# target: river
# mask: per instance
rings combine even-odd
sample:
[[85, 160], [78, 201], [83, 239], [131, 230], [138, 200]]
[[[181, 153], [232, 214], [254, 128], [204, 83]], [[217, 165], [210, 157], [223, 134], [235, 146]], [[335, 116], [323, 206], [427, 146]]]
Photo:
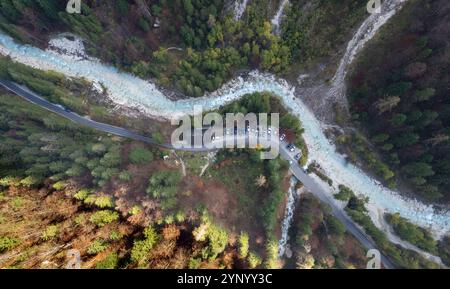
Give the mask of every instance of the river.
[[[437, 211], [431, 206], [410, 198], [403, 197], [397, 192], [383, 186], [378, 182], [353, 165], [348, 163], [343, 155], [336, 152], [336, 148], [327, 138], [322, 129], [322, 124], [296, 94], [295, 88], [282, 79], [277, 78], [273, 75], [253, 71], [247, 75], [235, 78], [216, 91], [199, 98], [194, 98], [172, 101], [152, 83], [120, 71], [110, 65], [106, 65], [95, 59], [75, 57], [71, 55], [65, 55], [49, 50], [44, 50], [31, 46], [18, 44], [9, 36], [0, 33], [0, 54], [9, 56], [14, 60], [33, 67], [46, 70], [54, 70], [72, 77], [83, 77], [92, 82], [103, 85], [107, 89], [108, 95], [112, 101], [119, 105], [137, 109], [142, 112], [154, 117], [167, 119], [187, 113], [192, 115], [193, 105], [202, 105], [204, 110], [211, 110], [236, 100], [248, 93], [267, 91], [279, 97], [283, 104], [295, 114], [301, 121], [305, 131], [304, 138], [309, 149], [309, 161], [316, 161], [335, 184], [344, 184], [359, 194], [369, 197], [369, 204], [371, 208], [376, 208], [372, 212], [398, 212], [407, 219], [421, 226], [432, 230], [435, 236], [439, 237], [449, 232], [450, 212]], [[329, 96], [335, 98], [342, 97], [345, 87], [344, 81], [348, 68], [355, 56], [362, 48], [365, 43], [371, 39], [382, 25], [399, 10], [403, 1], [397, 0], [387, 0], [384, 4], [381, 14], [371, 15], [362, 25], [348, 45], [346, 52], [331, 85]]]

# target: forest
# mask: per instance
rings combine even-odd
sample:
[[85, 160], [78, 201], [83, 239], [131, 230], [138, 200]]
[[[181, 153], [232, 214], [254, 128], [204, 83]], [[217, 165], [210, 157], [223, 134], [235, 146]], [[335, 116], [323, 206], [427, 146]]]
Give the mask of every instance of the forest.
[[[295, 256], [295, 268], [300, 269], [307, 269], [318, 268], [322, 269], [333, 268], [364, 268], [365, 264], [364, 250], [346, 230], [345, 226], [338, 220], [330, 214], [330, 208], [309, 194], [303, 194], [300, 199], [298, 207], [294, 215], [294, 227], [291, 235], [293, 238], [293, 252]], [[354, 260], [349, 263], [348, 260]]]
[[282, 22], [282, 34], [281, 32], [282, 43], [289, 48], [292, 59], [295, 63], [301, 67], [317, 63], [317, 60], [326, 59], [330, 57], [336, 57], [341, 48], [349, 39], [353, 29], [366, 17], [366, 9], [367, 1], [363, 0], [344, 0], [324, 1], [316, 0], [312, 1], [304, 0], [291, 0], [286, 16], [286, 20]]
[[[415, 251], [410, 250], [391, 242], [388, 238], [385, 232], [380, 229], [374, 224], [365, 205], [370, 201], [366, 198], [356, 195], [352, 190], [340, 184], [339, 193], [335, 194], [335, 198], [345, 203], [345, 210], [352, 219], [363, 228], [366, 233], [374, 240], [377, 245], [399, 268], [430, 269], [439, 268], [439, 265], [425, 258]], [[398, 233], [400, 238], [418, 245], [420, 247], [430, 249], [429, 245], [432, 244], [432, 248], [429, 252], [436, 254], [435, 246], [437, 242], [433, 238], [427, 230], [418, 227], [397, 216], [385, 215], [385, 217], [393, 226], [395, 232]], [[448, 240], [444, 239], [439, 242], [442, 249], [439, 253], [444, 263], [448, 264], [447, 254]], [[407, 226], [409, 230], [403, 230], [398, 227]]]
[[[87, 129], [48, 113], [0, 89], [0, 268], [59, 268], [64, 266], [66, 248], [71, 247], [80, 250], [85, 268], [351, 268], [364, 266], [364, 255], [359, 244], [331, 214], [330, 209], [309, 195], [303, 195], [294, 216], [294, 226], [291, 231], [293, 258], [283, 262], [278, 255], [278, 241], [285, 207], [289, 165], [280, 159], [261, 161], [255, 151], [222, 150], [211, 160], [209, 156], [175, 153]], [[22, 43], [29, 43], [45, 49], [50, 38], [61, 32], [71, 32], [83, 38], [89, 54], [126, 71], [187, 96], [199, 97], [218, 88], [237, 73], [255, 69], [289, 78], [293, 70], [306, 68], [321, 61], [333, 62], [356, 25], [366, 16], [364, 0], [322, 1], [291, 0], [279, 36], [274, 32], [271, 20], [273, 2], [268, 0], [250, 1], [242, 18], [235, 22], [224, 0], [129, 0], [103, 1], [83, 0], [82, 15], [65, 13], [65, 1], [2, 0], [0, 4], [0, 29]], [[337, 138], [337, 142], [351, 150], [347, 159], [355, 162], [361, 160], [392, 188], [411, 189], [425, 201], [448, 203], [450, 199], [450, 114], [449, 85], [450, 51], [449, 47], [450, 7], [444, 0], [411, 0], [392, 22], [388, 23], [368, 46], [356, 63], [348, 80], [351, 120], [361, 131]], [[94, 95], [89, 83], [81, 79], [69, 79], [58, 73], [39, 71], [0, 56], [0, 77], [23, 84], [51, 101], [99, 121], [125, 126], [130, 125], [128, 121], [111, 114], [109, 106], [97, 100], [103, 96]], [[340, 185], [335, 198], [345, 203], [346, 212], [400, 268], [433, 268], [437, 266], [416, 253], [391, 243], [385, 233], [374, 225], [366, 208], [367, 200], [357, 196], [348, 188]], [[279, 112], [281, 131], [302, 151], [301, 166], [307, 165], [308, 155], [301, 123], [269, 93], [254, 93], [221, 108], [219, 112]], [[440, 256], [445, 264], [449, 263], [450, 241], [448, 236], [437, 242], [427, 230], [418, 227], [398, 215], [384, 215], [398, 237], [424, 250]], [[165, 142], [160, 128], [152, 126], [147, 132], [160, 142]], [[308, 168], [332, 186], [333, 182], [312, 164]]]
[[399, 14], [393, 22], [388, 24], [381, 32], [386, 37], [380, 37], [371, 42], [357, 63], [350, 80], [349, 97], [353, 119], [367, 131], [367, 136], [376, 147], [382, 158], [397, 175], [401, 179], [407, 182], [421, 198], [431, 201], [449, 201], [450, 175], [450, 144], [449, 140], [450, 130], [450, 106], [448, 94], [450, 56], [448, 30], [450, 26], [449, 7], [444, 5], [444, 1], [412, 1]]
[[6, 0], [1, 2], [0, 28], [22, 42], [45, 46], [42, 40], [57, 32], [72, 32], [83, 38], [88, 46], [91, 54], [144, 78], [153, 77], [162, 85], [177, 89], [191, 96], [201, 96], [206, 91], [212, 91], [216, 89], [232, 76], [235, 71], [241, 68], [250, 67], [281, 73], [287, 68], [290, 58], [290, 50], [280, 42], [279, 37], [273, 35], [271, 24], [263, 17], [265, 5], [251, 4], [248, 8], [244, 20], [236, 22], [232, 20], [232, 15], [223, 12], [224, 0], [208, 1], [201, 0], [153, 1], [148, 5], [143, 1], [129, 1], [121, 0], [108, 2], [82, 1], [82, 15], [65, 13], [65, 3], [48, 0], [33, 1], [23, 0]]
[[[64, 266], [65, 243], [81, 251], [83, 264], [88, 268], [251, 268], [259, 267], [276, 268], [283, 266], [278, 257], [277, 231], [280, 208], [284, 202], [286, 163], [280, 160], [260, 161], [257, 152], [223, 151], [217, 158], [211, 172], [214, 181], [214, 174], [220, 175], [220, 180], [227, 184], [227, 171], [233, 172], [242, 166], [242, 162], [225, 169], [222, 165], [236, 159], [250, 158], [245, 162], [247, 171], [262, 168], [254, 180], [241, 179], [238, 183], [249, 185], [254, 190], [240, 195], [243, 208], [254, 208], [258, 224], [264, 232], [264, 242], [255, 244], [255, 223], [250, 224], [253, 231], [247, 232], [243, 230], [236, 236], [235, 230], [230, 230], [230, 224], [220, 224], [213, 207], [210, 216], [208, 206], [187, 207], [177, 200], [188, 197], [188, 192], [180, 191], [182, 176], [177, 168], [159, 164], [165, 152], [113, 137], [97, 133], [74, 125], [54, 115], [43, 114], [43, 110], [4, 92], [1, 98], [2, 135], [1, 144], [0, 201], [2, 205], [0, 212], [0, 262], [2, 267], [15, 268], [51, 268]], [[248, 108], [258, 94], [243, 99], [240, 105]], [[269, 105], [268, 110], [276, 109], [278, 104], [265, 95]], [[262, 202], [260, 206], [251, 206], [245, 198], [256, 198], [256, 202]], [[248, 178], [247, 174], [240, 174], [238, 178]], [[331, 266], [344, 266], [341, 262]], [[232, 226], [241, 226], [239, 221]]]
[[224, 0], [207, 1], [203, 0], [153, 0], [149, 1], [135, 0], [100, 1], [88, 0], [82, 1], [82, 14], [69, 14], [65, 12], [65, 3], [48, 0], [33, 1], [29, 0], [5, 0], [0, 3], [0, 29], [22, 42], [45, 47], [49, 38], [60, 32], [71, 32], [81, 37], [88, 48], [89, 54], [143, 78], [153, 78], [161, 85], [191, 96], [199, 96], [217, 89], [239, 71], [256, 68], [282, 75], [286, 74], [294, 64], [303, 65], [313, 62], [320, 57], [335, 56], [353, 29], [364, 16], [365, 1], [306, 1], [301, 0], [293, 1], [287, 10], [287, 18], [283, 23], [280, 35], [274, 34], [270, 19], [273, 13], [269, 8], [274, 4], [269, 0], [250, 1], [240, 21], [234, 21], [231, 9], [226, 9]]
[[254, 268], [263, 262], [253, 249], [249, 255], [248, 241], [244, 234], [238, 243], [228, 243], [229, 232], [213, 221], [204, 208], [200, 207], [183, 210], [177, 205], [175, 195], [181, 176], [172, 165], [161, 163], [163, 152], [134, 143], [81, 128], [54, 115], [46, 115], [41, 109], [2, 91], [0, 99], [0, 116], [2, 120], [0, 146], [1, 155], [0, 188], [0, 268], [48, 268], [65, 267], [67, 245], [80, 251], [85, 268], [216, 268], [247, 267], [246, 255]]

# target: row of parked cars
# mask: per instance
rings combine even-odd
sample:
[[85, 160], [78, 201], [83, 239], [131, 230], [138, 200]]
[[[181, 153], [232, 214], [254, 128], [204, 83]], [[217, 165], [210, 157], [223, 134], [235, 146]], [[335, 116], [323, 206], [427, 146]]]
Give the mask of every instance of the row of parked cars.
[[[238, 130], [237, 128], [231, 129], [225, 129], [225, 135], [243, 135], [248, 133], [259, 134], [263, 136], [264, 136], [266, 131], [262, 131], [258, 128], [254, 129], [247, 125], [248, 126], [244, 129], [242, 129]], [[273, 128], [269, 127], [267, 129], [267, 135], [272, 135], [272, 129]], [[277, 135], [277, 132], [275, 131], [274, 130], [273, 135]]]
[[[294, 144], [291, 143], [287, 145], [287, 149], [291, 152], [295, 152], [296, 148]], [[301, 153], [297, 153], [294, 157], [296, 161], [300, 160], [301, 156]]]
[[[249, 133], [249, 132], [257, 134], [265, 135], [265, 131], [262, 131], [258, 128], [255, 129], [251, 128], [250, 127], [248, 124], [245, 130], [245, 133]], [[273, 128], [269, 127], [267, 129], [267, 135], [271, 135], [272, 134], [272, 129]], [[278, 133], [275, 131], [273, 133], [275, 135]], [[236, 130], [235, 128], [235, 132], [236, 134]]]
[[[238, 130], [236, 127], [234, 130], [230, 129], [225, 129], [225, 134], [228, 135], [244, 135], [250, 133], [264, 135], [264, 132], [261, 132], [259, 128], [254, 129], [247, 125], [248, 126], [244, 129]], [[291, 153], [294, 153], [297, 149], [294, 144], [290, 143], [288, 143], [286, 147]], [[294, 156], [295, 161], [299, 161], [302, 155], [301, 151]], [[286, 138], [286, 136], [283, 132], [279, 137], [279, 141], [284, 141]], [[267, 134], [270, 135], [272, 134], [272, 130], [270, 126], [267, 129]], [[212, 140], [220, 139], [220, 136], [213, 136]], [[273, 134], [275, 135], [278, 133], [274, 132]], [[292, 163], [291, 160], [290, 163]]]
[[[238, 130], [237, 128], [231, 129], [225, 129], [225, 135], [246, 135], [244, 134], [252, 133], [256, 135], [265, 136], [265, 131], [260, 131], [260, 129], [258, 128], [254, 129], [249, 126], [248, 126], [244, 129]], [[272, 135], [272, 127], [268, 127], [267, 130], [267, 135]], [[222, 137], [213, 135], [212, 140], [220, 139]], [[275, 130], [273, 133], [275, 135], [277, 135], [277, 133]], [[284, 136], [283, 138], [286, 136], [282, 135]]]
[[[234, 130], [230, 129], [225, 129], [225, 134], [228, 135], [242, 135], [250, 133], [265, 135], [263, 131], [262, 133], [259, 128], [254, 129], [247, 125], [246, 129], [239, 130], [235, 127]], [[290, 152], [295, 152], [296, 148], [294, 144], [290, 143], [287, 146]], [[286, 135], [284, 133], [280, 135], [279, 140], [282, 141], [286, 139]], [[297, 161], [301, 158], [301, 153], [297, 153], [294, 157]], [[272, 130], [270, 126], [267, 129], [267, 134], [270, 135], [272, 134]], [[212, 140], [220, 139], [220, 136], [213, 136]], [[273, 133], [275, 136], [277, 133], [275, 130]]]

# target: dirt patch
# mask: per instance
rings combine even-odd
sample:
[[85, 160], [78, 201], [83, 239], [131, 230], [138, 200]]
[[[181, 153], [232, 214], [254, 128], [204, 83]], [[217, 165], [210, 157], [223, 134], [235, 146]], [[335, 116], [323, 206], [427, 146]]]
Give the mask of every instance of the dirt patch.
[[188, 176], [181, 181], [179, 195], [179, 206], [185, 211], [194, 209], [199, 206], [203, 206], [208, 210], [214, 221], [226, 228], [232, 233], [238, 234], [242, 231], [247, 232], [250, 236], [250, 240], [259, 240], [255, 244], [262, 244], [264, 233], [263, 227], [258, 225], [257, 216], [243, 217], [242, 211], [240, 213], [238, 200], [236, 196], [229, 188], [219, 181], [213, 179], [209, 180], [205, 180], [197, 176]]
[[206, 181], [197, 176], [188, 176], [181, 181], [180, 188], [180, 203], [185, 208], [195, 208], [199, 205], [202, 205], [206, 207], [215, 220], [227, 227], [232, 227], [236, 220], [236, 214], [233, 214], [237, 207], [237, 200], [228, 191], [225, 185], [215, 180]]
[[364, 251], [358, 242], [352, 237], [347, 234], [341, 247], [341, 251], [343, 252], [343, 255], [348, 256], [348, 261], [353, 264], [358, 268], [364, 268], [366, 264], [365, 265], [366, 256], [365, 258], [365, 253]]

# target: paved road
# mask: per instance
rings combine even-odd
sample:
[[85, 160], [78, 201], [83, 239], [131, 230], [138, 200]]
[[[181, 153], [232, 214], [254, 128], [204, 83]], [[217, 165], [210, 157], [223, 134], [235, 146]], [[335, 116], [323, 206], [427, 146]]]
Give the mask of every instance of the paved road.
[[[362, 230], [355, 223], [342, 208], [337, 205], [332, 195], [331, 191], [327, 190], [321, 186], [312, 178], [297, 164], [293, 157], [293, 154], [286, 150], [280, 150], [281, 156], [285, 159], [292, 161], [290, 168], [295, 177], [302, 182], [305, 187], [315, 196], [323, 202], [330, 205], [333, 215], [343, 223], [346, 227], [348, 232], [352, 234], [366, 249], [377, 249], [375, 242]], [[383, 254], [381, 254], [381, 260], [385, 268], [391, 269], [395, 268], [394, 264]]]
[[[79, 115], [59, 105], [50, 102], [24, 87], [10, 81], [0, 80], [0, 85], [30, 102], [40, 106], [61, 116], [74, 122], [100, 131], [143, 142], [169, 149], [173, 149], [173, 146], [169, 144], [161, 144], [149, 137], [143, 136], [123, 128], [97, 122]], [[287, 144], [283, 141], [278, 142], [278, 137], [276, 142], [280, 144], [280, 155], [290, 163], [290, 169], [295, 176], [309, 191], [323, 202], [331, 206], [333, 215], [343, 223], [351, 234], [367, 249], [376, 249], [377, 247], [371, 238], [360, 229], [346, 213], [343, 209], [336, 204], [330, 191], [321, 186], [302, 169], [294, 158], [298, 151], [291, 152], [286, 148]], [[385, 255], [381, 254], [381, 260], [385, 268], [396, 268]], [[182, 150], [191, 151], [209, 151], [212, 149], [204, 148], [185, 148]], [[214, 141], [221, 142], [221, 138]], [[247, 136], [236, 136], [243, 137], [247, 138]]]
[[[167, 144], [161, 144], [150, 137], [143, 136], [123, 128], [91, 120], [67, 109], [60, 105], [54, 104], [43, 98], [25, 87], [10, 81], [0, 79], [0, 84], [8, 90], [22, 97], [28, 101], [57, 114], [76, 123], [101, 131], [123, 137], [159, 146], [165, 148], [172, 149], [173, 147]], [[185, 150], [194, 151], [208, 151], [204, 148], [193, 148]]]

